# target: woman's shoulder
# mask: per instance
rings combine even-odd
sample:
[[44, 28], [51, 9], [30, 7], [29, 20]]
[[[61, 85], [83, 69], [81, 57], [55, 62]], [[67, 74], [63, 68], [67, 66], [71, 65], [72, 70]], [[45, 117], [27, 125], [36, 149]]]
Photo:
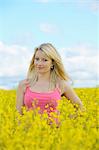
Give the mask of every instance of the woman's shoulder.
[[71, 83], [69, 81], [58, 78], [57, 80], [57, 84], [60, 86], [63, 85], [67, 85]]
[[20, 81], [18, 85], [18, 89], [21, 91], [25, 92], [25, 90], [28, 84], [28, 80], [26, 79], [24, 79]]
[[59, 89], [60, 87], [61, 93], [62, 95], [66, 89], [66, 87], [67, 89], [69, 85], [70, 87], [70, 82], [69, 81], [58, 78], [57, 82]]

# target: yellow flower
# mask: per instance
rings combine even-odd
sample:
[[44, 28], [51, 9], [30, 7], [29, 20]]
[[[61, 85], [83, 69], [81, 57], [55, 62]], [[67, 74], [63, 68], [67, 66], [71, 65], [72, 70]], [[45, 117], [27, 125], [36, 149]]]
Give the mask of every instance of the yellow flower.
[[46, 103], [45, 108], [48, 108], [50, 106], [47, 104]]

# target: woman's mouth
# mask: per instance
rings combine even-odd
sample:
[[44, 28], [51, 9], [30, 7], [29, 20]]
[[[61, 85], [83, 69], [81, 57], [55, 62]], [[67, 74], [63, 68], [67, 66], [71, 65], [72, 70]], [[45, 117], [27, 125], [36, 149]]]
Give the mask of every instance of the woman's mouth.
[[36, 67], [40, 70], [44, 68], [45, 67]]

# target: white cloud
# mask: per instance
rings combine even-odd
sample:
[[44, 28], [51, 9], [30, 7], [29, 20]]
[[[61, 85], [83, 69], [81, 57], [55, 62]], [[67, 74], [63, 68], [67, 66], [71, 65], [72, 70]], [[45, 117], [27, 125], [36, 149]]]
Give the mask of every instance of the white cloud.
[[99, 86], [98, 81], [94, 80], [75, 80], [74, 84], [76, 88], [77, 87], [96, 87], [98, 84]]
[[99, 76], [99, 61], [98, 61], [99, 59], [98, 48], [92, 47], [94, 46], [81, 44], [70, 48], [63, 48], [59, 50], [61, 51], [59, 51], [61, 55], [63, 62], [67, 71], [70, 75], [73, 80], [81, 80], [85, 81], [90, 80], [98, 80]]
[[0, 52], [1, 54], [4, 53], [6, 54], [4, 55], [9, 54], [7, 55], [13, 54], [11, 55], [16, 55], [20, 53], [24, 53], [27, 52], [27, 49], [24, 47], [17, 45], [10, 45], [10, 46], [5, 44], [2, 42], [0, 42]]
[[97, 47], [92, 46], [94, 45], [89, 44], [85, 44], [79, 43], [81, 44], [78, 44], [68, 48], [63, 48], [62, 51], [65, 51], [65, 56], [67, 57], [71, 57], [69, 58], [76, 56], [87, 56], [85, 57], [90, 56], [94, 56], [98, 55], [99, 52]]
[[40, 26], [40, 31], [45, 32], [43, 33], [48, 33], [52, 34], [57, 32], [58, 30], [57, 26], [53, 24], [45, 23], [41, 23]]
[[0, 76], [16, 76], [24, 74], [27, 70], [27, 68], [29, 64], [30, 59], [32, 55], [32, 53], [25, 47], [24, 47], [17, 45], [7, 45], [1, 42], [0, 43]]

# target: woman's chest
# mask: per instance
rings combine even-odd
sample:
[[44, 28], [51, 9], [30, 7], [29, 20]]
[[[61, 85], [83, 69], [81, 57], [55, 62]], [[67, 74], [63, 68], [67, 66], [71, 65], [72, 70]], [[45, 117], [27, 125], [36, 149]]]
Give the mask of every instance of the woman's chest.
[[42, 92], [40, 93], [44, 92], [48, 92], [49, 90], [49, 83], [36, 83], [36, 84], [30, 87], [31, 91], [36, 92]]
[[44, 94], [33, 92], [29, 92], [29, 91], [25, 93], [24, 98], [24, 104], [29, 107], [32, 107], [32, 105], [35, 105], [39, 107], [48, 107], [48, 106], [52, 107], [56, 107], [58, 103], [58, 100], [60, 100], [60, 93], [56, 91], [52, 93], [46, 93], [48, 94], [42, 93]]

